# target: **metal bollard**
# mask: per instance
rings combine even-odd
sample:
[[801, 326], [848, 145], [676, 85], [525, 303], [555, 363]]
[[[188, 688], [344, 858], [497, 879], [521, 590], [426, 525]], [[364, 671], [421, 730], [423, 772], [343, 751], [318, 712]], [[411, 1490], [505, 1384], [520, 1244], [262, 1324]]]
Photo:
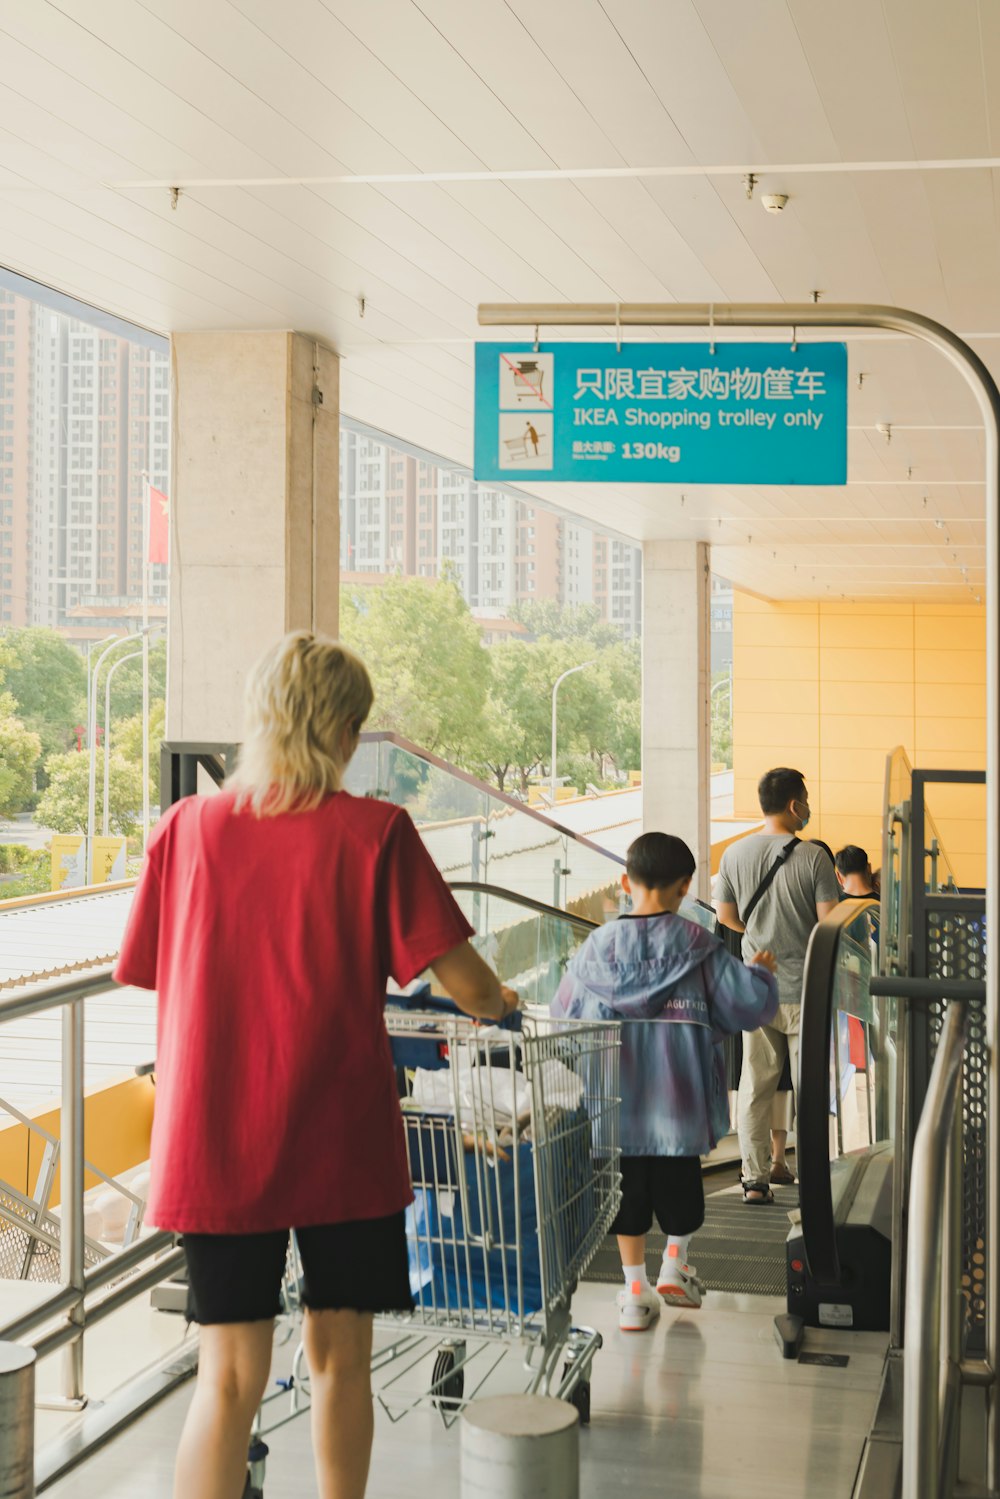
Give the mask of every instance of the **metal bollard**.
[[505, 1395], [475, 1401], [466, 1408], [461, 1419], [460, 1466], [460, 1499], [579, 1499], [579, 1417], [574, 1405], [554, 1398], [526, 1395]]
[[34, 1428], [35, 1350], [13, 1343], [0, 1343], [0, 1499], [34, 1499]]

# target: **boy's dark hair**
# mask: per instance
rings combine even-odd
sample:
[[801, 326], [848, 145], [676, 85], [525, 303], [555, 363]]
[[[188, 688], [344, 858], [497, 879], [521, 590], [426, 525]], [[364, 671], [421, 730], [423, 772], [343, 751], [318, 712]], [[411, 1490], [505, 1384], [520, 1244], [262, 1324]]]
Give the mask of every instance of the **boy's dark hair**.
[[779, 767], [770, 770], [763, 775], [758, 784], [758, 794], [761, 810], [766, 815], [773, 815], [784, 811], [793, 799], [800, 800], [806, 793], [805, 779], [800, 771], [785, 767]]
[[643, 888], [653, 890], [667, 887], [694, 874], [696, 865], [694, 857], [686, 843], [678, 837], [660, 832], [648, 832], [635, 839], [626, 852], [626, 871], [630, 879]]
[[836, 854], [835, 862], [838, 872], [844, 877], [854, 874], [866, 875], [869, 864], [869, 859], [865, 850], [858, 845], [847, 845]]

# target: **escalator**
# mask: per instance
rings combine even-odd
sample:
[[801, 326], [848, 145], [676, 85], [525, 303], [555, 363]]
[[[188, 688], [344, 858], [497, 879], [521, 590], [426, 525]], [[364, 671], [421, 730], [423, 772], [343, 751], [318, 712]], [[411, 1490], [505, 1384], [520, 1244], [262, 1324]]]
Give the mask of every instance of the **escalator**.
[[806, 960], [800, 1027], [800, 1082], [797, 1100], [797, 1156], [800, 1180], [800, 1217], [787, 1242], [788, 1317], [778, 1321], [785, 1357], [796, 1357], [805, 1326], [889, 1332], [892, 1273], [894, 1163], [897, 1116], [898, 1049], [896, 1001], [888, 996], [873, 1001], [868, 912], [879, 907], [875, 899], [846, 901], [814, 930]]

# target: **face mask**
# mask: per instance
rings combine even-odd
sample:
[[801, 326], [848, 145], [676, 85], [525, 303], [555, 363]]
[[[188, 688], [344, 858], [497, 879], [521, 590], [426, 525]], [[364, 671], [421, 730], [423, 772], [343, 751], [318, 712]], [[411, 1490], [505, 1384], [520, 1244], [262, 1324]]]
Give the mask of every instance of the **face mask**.
[[[804, 830], [810, 821], [810, 812], [808, 805], [796, 802], [793, 802], [792, 806], [794, 815], [798, 817], [800, 822], [800, 831]], [[805, 816], [801, 817], [799, 813], [795, 810], [800, 807], [804, 807], [805, 811]]]

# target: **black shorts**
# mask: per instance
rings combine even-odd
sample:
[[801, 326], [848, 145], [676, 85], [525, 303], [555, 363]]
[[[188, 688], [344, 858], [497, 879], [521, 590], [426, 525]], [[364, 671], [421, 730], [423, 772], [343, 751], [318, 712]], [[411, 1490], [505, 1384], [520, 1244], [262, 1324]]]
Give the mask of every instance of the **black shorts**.
[[622, 1202], [617, 1216], [611, 1227], [610, 1233], [632, 1237], [647, 1234], [652, 1226], [654, 1213], [662, 1232], [667, 1235], [684, 1236], [694, 1233], [704, 1223], [704, 1194], [700, 1157], [628, 1156], [621, 1159], [622, 1181]]
[[[303, 1272], [302, 1301], [312, 1310], [341, 1309], [371, 1312], [412, 1311], [404, 1212], [385, 1217], [295, 1230]], [[241, 1235], [183, 1234], [189, 1276], [188, 1321], [211, 1325], [271, 1320], [280, 1313], [279, 1293], [286, 1266], [290, 1230]]]

